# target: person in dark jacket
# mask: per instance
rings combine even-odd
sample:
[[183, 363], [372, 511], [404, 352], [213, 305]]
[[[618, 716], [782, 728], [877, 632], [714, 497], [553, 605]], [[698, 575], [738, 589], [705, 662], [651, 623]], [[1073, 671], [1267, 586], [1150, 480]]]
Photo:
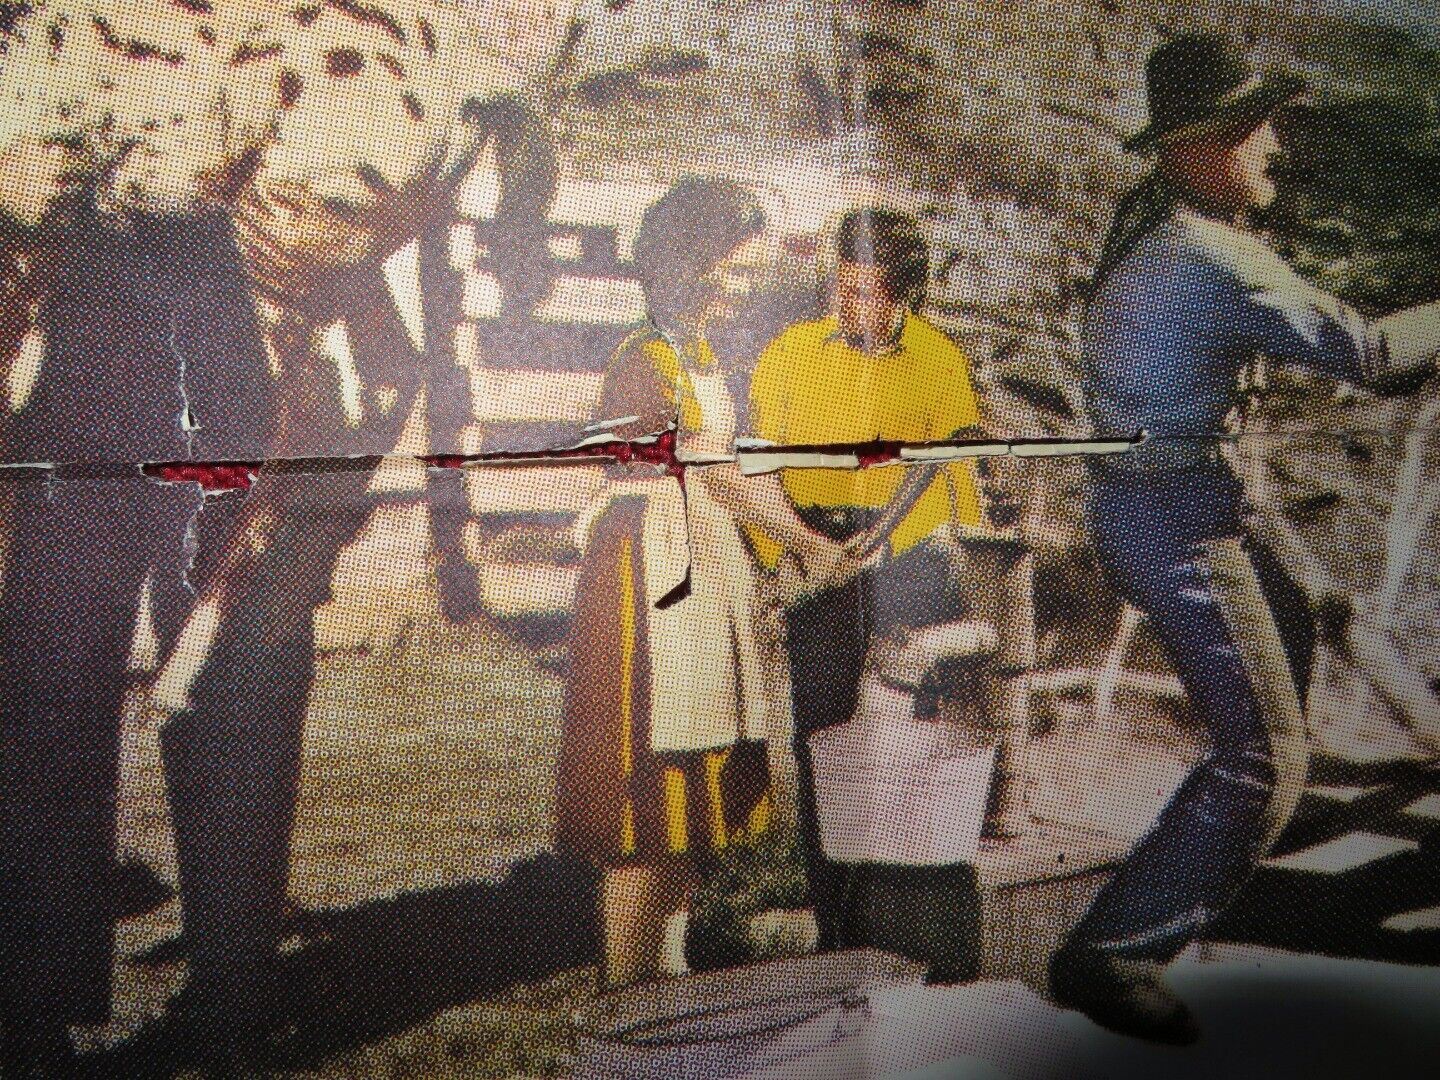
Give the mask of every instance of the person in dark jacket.
[[184, 459], [196, 449], [195, 422], [204, 426], [206, 449], [236, 457], [253, 456], [267, 440], [269, 377], [246, 285], [227, 220], [217, 214], [104, 216], [83, 196], [63, 215], [40, 225], [4, 220], [4, 352], [8, 393], [0, 434], [6, 463], [35, 463], [3, 479], [5, 548], [0, 580], [0, 1024], [0, 1071], [5, 1075], [69, 1075], [77, 1065], [67, 1031], [72, 1024], [107, 1022], [116, 905], [113, 893], [121, 711], [138, 606], [147, 574], [162, 636], [187, 602], [185, 538], [202, 505], [198, 486], [161, 483], [141, 475], [140, 462]]

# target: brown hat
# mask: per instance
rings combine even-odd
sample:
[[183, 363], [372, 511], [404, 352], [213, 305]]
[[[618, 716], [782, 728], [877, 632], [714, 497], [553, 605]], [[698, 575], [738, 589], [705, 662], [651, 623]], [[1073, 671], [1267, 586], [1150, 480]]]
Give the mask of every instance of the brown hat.
[[1257, 74], [1235, 44], [1218, 34], [1194, 34], [1177, 37], [1156, 48], [1145, 65], [1149, 123], [1121, 144], [1125, 150], [1141, 153], [1180, 133], [1192, 134], [1207, 130], [1253, 131], [1279, 108], [1305, 90], [1305, 81], [1290, 73]]

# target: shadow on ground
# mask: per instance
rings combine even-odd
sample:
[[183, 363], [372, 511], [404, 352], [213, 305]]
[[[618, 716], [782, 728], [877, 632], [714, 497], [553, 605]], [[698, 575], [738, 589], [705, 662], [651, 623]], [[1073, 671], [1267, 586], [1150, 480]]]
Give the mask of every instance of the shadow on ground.
[[[398, 1035], [452, 1008], [598, 961], [597, 909], [598, 875], [587, 863], [546, 853], [518, 863], [499, 884], [476, 882], [370, 901], [347, 909], [297, 911], [290, 919], [291, 941], [298, 935], [301, 945], [281, 958], [281, 993], [274, 1018], [285, 1035], [267, 1066], [283, 1070], [314, 1068], [327, 1058]], [[166, 962], [186, 952], [183, 939], [172, 939], [155, 948], [142, 962]]]
[[307, 944], [284, 960], [282, 976], [293, 1033], [287, 1041], [286, 1066], [303, 1067], [335, 1053], [399, 1033], [451, 1007], [595, 962], [599, 954], [596, 922], [597, 878], [588, 864], [544, 854], [519, 864], [498, 885], [475, 883], [374, 901], [341, 911], [300, 913], [296, 928]]

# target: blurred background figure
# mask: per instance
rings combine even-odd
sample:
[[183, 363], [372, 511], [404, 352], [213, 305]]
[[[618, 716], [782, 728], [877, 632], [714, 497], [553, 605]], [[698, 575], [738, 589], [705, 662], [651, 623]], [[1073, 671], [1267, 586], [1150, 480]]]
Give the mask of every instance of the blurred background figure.
[[197, 486], [151, 482], [132, 464], [116, 476], [114, 463], [181, 459], [190, 452], [183, 424], [186, 391], [206, 401], [206, 436], [234, 446], [259, 443], [269, 423], [266, 360], [234, 237], [223, 215], [101, 214], [83, 183], [29, 222], [7, 216], [4, 318], [9, 328], [2, 358], [11, 391], [0, 424], [0, 439], [7, 461], [112, 463], [109, 475], [16, 475], [5, 482], [7, 532], [0, 589], [0, 943], [0, 1047], [5, 1075], [69, 1075], [74, 1067], [68, 1026], [107, 1021], [116, 905], [115, 841], [122, 702], [129, 685], [127, 666], [142, 588], [148, 573], [158, 611], [177, 612], [188, 606], [186, 537], [204, 498]]
[[[575, 7], [567, 1], [540, 9], [527, 0], [485, 7], [439, 0], [300, 6], [255, 0], [149, 6], [89, 0], [72, 5], [15, 5], [0, 23], [9, 109], [0, 128], [6, 346], [16, 345], [25, 405], [8, 460], [99, 460], [131, 471], [144, 461], [361, 457], [391, 452], [425, 394], [430, 444], [455, 448], [455, 426], [468, 422], [469, 386], [453, 350], [459, 285], [448, 264], [448, 231], [456, 191], [488, 143], [505, 177], [500, 217], [543, 216], [554, 187], [545, 129], [523, 99], [554, 62]], [[272, 974], [284, 902], [304, 721], [314, 670], [313, 610], [327, 597], [339, 550], [359, 532], [373, 506], [365, 468], [306, 478], [267, 468], [243, 500], [235, 538], [200, 588], [222, 619], [186, 708], [165, 727], [161, 745], [173, 814], [190, 978], [176, 1017], [190, 1047], [209, 1057], [242, 1057], [276, 1009]], [[198, 490], [161, 488], [137, 498], [189, 500], [161, 525], [74, 529], [70, 549], [30, 532], [63, 521], [45, 503], [62, 503], [34, 484], [32, 505], [18, 509], [4, 617], [18, 641], [37, 611], [73, 611], [87, 590], [27, 596], [29, 560], [69, 561], [64, 572], [36, 573], [45, 590], [66, 590], [67, 574], [86, 574], [122, 592], [92, 654], [125, 665], [125, 649], [108, 647], [126, 605], [132, 621], [146, 554], [161, 551], [182, 577], [187, 525], [198, 508]], [[17, 811], [55, 831], [50, 846], [79, 853], [112, 843], [116, 741], [108, 719], [99, 738], [25, 738], [15, 753], [100, 755], [88, 776], [100, 801], [83, 824]], [[446, 612], [473, 612], [474, 574], [456, 573], [461, 516], [452, 506], [434, 518]], [[31, 662], [79, 632], [56, 623], [58, 637], [6, 650], [17, 679], [77, 677], [78, 666]], [[389, 286], [385, 260], [413, 245], [410, 288]], [[56, 786], [34, 796], [66, 800], [67, 770], [34, 768]], [[189, 606], [155, 590], [151, 594], [167, 618]], [[355, 382], [343, 386], [337, 353], [354, 360]], [[87, 961], [109, 964], [102, 944], [86, 939]], [[64, 722], [16, 716], [17, 731]], [[27, 699], [44, 709], [56, 696], [39, 686]], [[112, 716], [107, 681], [93, 713]], [[110, 534], [112, 548], [75, 551], [82, 536], [101, 546]], [[72, 200], [81, 210], [72, 220], [56, 211]], [[441, 496], [459, 503], [458, 476]], [[44, 996], [22, 995], [33, 1013]]]

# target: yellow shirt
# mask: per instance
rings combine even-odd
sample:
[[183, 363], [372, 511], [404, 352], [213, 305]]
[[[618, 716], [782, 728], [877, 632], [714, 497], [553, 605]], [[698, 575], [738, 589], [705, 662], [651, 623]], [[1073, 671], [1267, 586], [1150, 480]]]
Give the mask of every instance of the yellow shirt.
[[[834, 317], [797, 324], [783, 331], [760, 355], [750, 386], [750, 427], [755, 436], [778, 444], [809, 445], [864, 443], [876, 440], [914, 442], [945, 440], [980, 421], [967, 358], [956, 344], [922, 318], [907, 314], [895, 348], [873, 356], [852, 348], [840, 335]], [[904, 466], [858, 469], [788, 468], [780, 473], [783, 488], [796, 507], [884, 507], [904, 480]], [[981, 515], [970, 463], [948, 464], [891, 535], [892, 553], [901, 553], [950, 519], [974, 525]], [[771, 538], [751, 533], [761, 560], [772, 567], [778, 560], [781, 548]]]

